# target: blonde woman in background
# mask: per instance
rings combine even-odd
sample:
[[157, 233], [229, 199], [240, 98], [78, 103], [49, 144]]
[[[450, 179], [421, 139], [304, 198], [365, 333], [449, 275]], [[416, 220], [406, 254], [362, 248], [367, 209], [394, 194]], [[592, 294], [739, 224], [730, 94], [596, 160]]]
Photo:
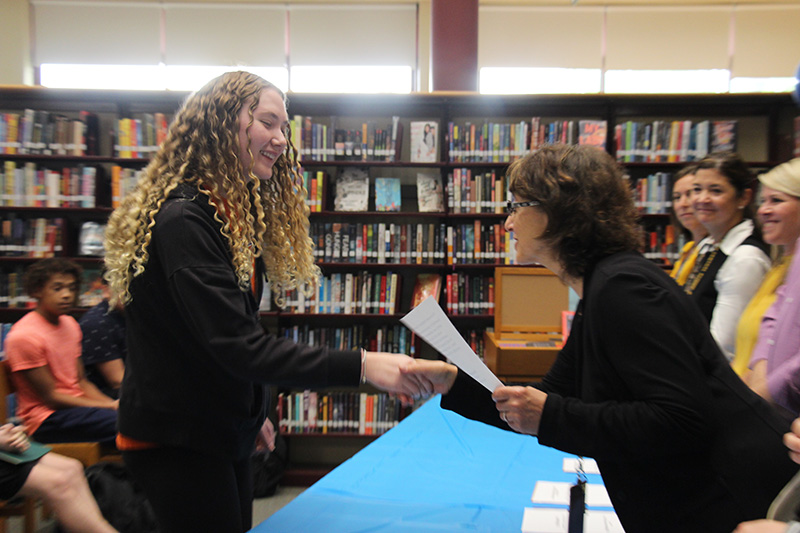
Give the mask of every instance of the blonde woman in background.
[[706, 228], [697, 220], [692, 203], [693, 181], [697, 166], [690, 165], [683, 168], [675, 174], [672, 192], [672, 211], [673, 225], [687, 240], [681, 251], [681, 253], [670, 274], [680, 286], [684, 285], [696, 262], [702, 239], [708, 235]]
[[[785, 412], [786, 416], [797, 416], [800, 412], [800, 259], [795, 253], [790, 262], [784, 282], [777, 290], [774, 303], [764, 314], [750, 362], [751, 373], [746, 376], [746, 381], [753, 390]], [[778, 167], [766, 175], [762, 181], [773, 189], [793, 191], [793, 195], [782, 193], [776, 199], [777, 205], [764, 215], [764, 219], [771, 221], [764, 230], [778, 235], [775, 239], [785, 243], [787, 254], [796, 251], [798, 240], [791, 241], [792, 233], [797, 240], [800, 212], [800, 157]]]
[[762, 203], [758, 210], [758, 216], [762, 226], [763, 239], [768, 244], [778, 247], [780, 256], [767, 274], [758, 290], [743, 312], [737, 328], [736, 351], [732, 367], [741, 376], [745, 376], [758, 338], [763, 316], [776, 299], [776, 291], [785, 279], [797, 239], [800, 238], [800, 158], [782, 165], [759, 177], [762, 187]]

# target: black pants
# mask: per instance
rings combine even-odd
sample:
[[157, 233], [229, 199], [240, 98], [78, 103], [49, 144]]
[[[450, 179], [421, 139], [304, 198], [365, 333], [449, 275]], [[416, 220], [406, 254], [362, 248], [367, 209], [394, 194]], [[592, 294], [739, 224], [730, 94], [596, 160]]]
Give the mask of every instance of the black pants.
[[157, 448], [140, 451], [124, 451], [122, 455], [125, 463], [146, 494], [155, 512], [161, 533], [177, 533], [181, 532], [238, 533], [248, 531], [252, 526], [252, 512], [253, 498], [251, 458], [236, 462], [182, 448]]

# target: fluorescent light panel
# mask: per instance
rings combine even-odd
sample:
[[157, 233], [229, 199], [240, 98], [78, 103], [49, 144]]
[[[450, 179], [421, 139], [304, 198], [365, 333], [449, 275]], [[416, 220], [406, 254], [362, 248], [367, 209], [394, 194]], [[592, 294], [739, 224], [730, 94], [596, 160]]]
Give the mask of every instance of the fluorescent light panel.
[[510, 67], [482, 67], [480, 71], [480, 92], [486, 94], [564, 94], [599, 93], [601, 88], [601, 69]]
[[634, 93], [638, 94], [647, 93], [721, 93], [728, 92], [730, 77], [729, 71], [725, 69], [715, 69], [711, 70], [610, 70], [605, 73], [605, 93]]
[[410, 93], [412, 88], [413, 72], [411, 66], [292, 66], [291, 71], [291, 83], [290, 88], [293, 92], [308, 93]]

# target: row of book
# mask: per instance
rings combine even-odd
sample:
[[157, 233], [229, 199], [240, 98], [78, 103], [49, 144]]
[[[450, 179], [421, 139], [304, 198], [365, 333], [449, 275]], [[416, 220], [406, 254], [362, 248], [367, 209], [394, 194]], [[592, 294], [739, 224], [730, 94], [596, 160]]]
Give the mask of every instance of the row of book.
[[81, 110], [76, 118], [43, 110], [27, 109], [20, 113], [9, 112], [0, 114], [0, 154], [29, 154], [75, 156], [97, 155], [99, 122], [96, 114]]
[[[412, 357], [416, 355], [416, 338], [414, 333], [401, 324], [369, 327], [359, 324], [347, 327], [337, 327], [319, 328], [305, 324], [288, 327], [280, 328], [280, 336], [290, 339], [295, 342], [341, 350], [351, 350], [363, 347], [370, 351], [375, 351], [397, 353], [404, 353]], [[485, 329], [466, 328], [459, 331], [472, 350], [483, 360], [484, 342], [483, 333]]]
[[[66, 226], [65, 219], [60, 217], [50, 218], [40, 217], [24, 218], [11, 214], [0, 218], [0, 257], [14, 257], [45, 258], [64, 255], [65, 251], [65, 244]], [[83, 221], [78, 232], [78, 247], [75, 253], [80, 256], [89, 256], [100, 257], [104, 255], [104, 239], [106, 225], [93, 221]]]
[[451, 315], [493, 315], [495, 307], [494, 296], [494, 277], [461, 273], [446, 274], [445, 293], [445, 309]]
[[[283, 295], [285, 303], [284, 311], [290, 313], [325, 314], [364, 314], [389, 315], [401, 312], [400, 303], [402, 276], [394, 272], [378, 273], [362, 272], [335, 273], [321, 278], [317, 290], [308, 296], [303, 290], [297, 289], [286, 291]], [[477, 274], [454, 273], [446, 275], [445, 294], [445, 308], [451, 315], [490, 315], [494, 313], [494, 277]], [[262, 300], [262, 310], [271, 310], [267, 305], [266, 298]], [[418, 303], [415, 299], [411, 307]]]
[[[34, 308], [37, 301], [25, 293], [23, 287], [24, 266], [19, 265], [12, 268], [0, 268], [0, 308]], [[79, 307], [88, 308], [98, 304], [103, 300], [103, 287], [100, 281], [100, 268], [84, 268], [82, 272], [79, 291], [76, 305]]]
[[370, 351], [376, 351], [396, 353], [404, 353], [413, 357], [415, 354], [414, 337], [413, 333], [401, 324], [368, 327], [362, 324], [358, 324], [347, 327], [316, 327], [306, 324], [280, 328], [280, 335], [297, 343], [302, 343], [314, 346], [325, 346], [329, 348], [340, 350], [351, 350], [362, 347]]
[[668, 214], [672, 205], [671, 197], [672, 181], [672, 173], [658, 172], [648, 176], [637, 179], [633, 187], [634, 200], [641, 213], [646, 214]]
[[462, 335], [463, 336], [473, 352], [482, 360], [484, 360], [484, 351], [485, 347], [484, 332], [494, 328], [474, 329], [475, 328], [461, 331]]
[[14, 161], [6, 160], [0, 175], [0, 205], [18, 207], [69, 207], [94, 208], [96, 204], [96, 192], [97, 167], [81, 165], [73, 167], [65, 167], [57, 170], [41, 167], [32, 162], [25, 162], [19, 168]]
[[60, 255], [63, 250], [64, 218], [38, 218], [24, 219], [11, 216], [0, 218], [0, 257], [20, 257], [43, 258]]
[[[336, 180], [335, 188], [334, 205], [334, 211], [359, 212], [368, 211], [370, 204], [370, 178], [368, 172], [361, 168], [350, 167], [343, 170]], [[440, 176], [422, 172], [416, 174], [417, 204], [418, 212], [444, 212], [443, 193]], [[398, 212], [402, 210], [402, 188], [400, 179], [391, 177], [374, 177], [374, 210], [378, 212]]]
[[[359, 324], [347, 327], [337, 327], [320, 328], [305, 324], [281, 328], [279, 332], [280, 336], [290, 339], [297, 343], [302, 343], [314, 346], [324, 346], [339, 350], [353, 350], [362, 347], [370, 351], [376, 351], [396, 353], [404, 353], [412, 357], [416, 356], [416, 336], [402, 324], [369, 327]], [[486, 329], [465, 328], [458, 331], [472, 349], [482, 360], [484, 352], [484, 339], [483, 334]]]
[[411, 411], [410, 407], [402, 406], [400, 401], [386, 393], [373, 394], [354, 391], [332, 392], [321, 392], [307, 390], [300, 392], [279, 393], [276, 406], [280, 432], [285, 434], [308, 433], [342, 433], [364, 435], [381, 435], [398, 424]]
[[424, 223], [357, 223], [315, 222], [310, 225], [310, 235], [315, 244], [315, 261], [329, 263], [386, 264], [513, 264], [514, 256], [510, 233], [505, 232], [504, 223], [477, 220], [466, 224]]
[[392, 272], [380, 273], [362, 272], [335, 273], [321, 278], [314, 294], [308, 295], [301, 289], [286, 290], [283, 296], [286, 303], [284, 311], [296, 313], [329, 314], [396, 314], [399, 310], [401, 275]]
[[722, 120], [694, 122], [690, 120], [658, 121], [650, 122], [628, 121], [615, 125], [615, 147], [617, 160], [623, 162], [687, 162], [701, 159], [711, 152], [727, 150], [735, 151], [737, 146], [737, 120]]
[[363, 122], [359, 127], [350, 128], [339, 125], [337, 117], [329, 117], [323, 123], [310, 116], [295, 115], [290, 125], [293, 142], [299, 153], [301, 160], [328, 161], [393, 161], [398, 160], [402, 142], [403, 126], [398, 116], [393, 116], [390, 124], [380, 125], [374, 121]]
[[642, 252], [645, 257], [665, 265], [671, 264], [679, 258], [681, 250], [686, 243], [686, 237], [681, 233], [676, 234], [674, 226], [668, 222], [660, 223], [647, 223], [643, 229], [643, 239]]
[[448, 123], [447, 138], [450, 162], [510, 162], [538, 149], [544, 144], [587, 144], [605, 149], [607, 133], [607, 122], [603, 120], [553, 120], [547, 123], [540, 117], [533, 117], [529, 120], [510, 123], [500, 123], [485, 121], [481, 124], [467, 122], [460, 124], [453, 122]]
[[113, 165], [111, 169], [111, 203], [112, 208], [118, 207], [123, 199], [134, 190], [139, 180], [144, 173], [142, 169], [125, 168], [118, 165]]
[[485, 172], [477, 172], [473, 173], [471, 169], [465, 168], [456, 168], [452, 173], [448, 173], [447, 182], [447, 196], [448, 212], [453, 213], [504, 213], [508, 196], [506, 174], [498, 174], [496, 170]]
[[511, 239], [512, 233], [506, 232], [504, 223], [500, 222], [494, 223], [476, 220], [469, 224], [458, 224], [447, 227], [447, 264], [515, 264], [515, 249]]
[[115, 155], [120, 158], [144, 158], [151, 157], [166, 137], [168, 125], [166, 116], [162, 113], [143, 113], [130, 119], [129, 117], [117, 119], [112, 143]]
[[325, 206], [325, 193], [327, 181], [327, 176], [325, 172], [321, 170], [315, 171], [301, 170], [301, 174], [303, 179], [303, 185], [307, 192], [306, 204], [311, 212], [320, 212], [324, 210]]

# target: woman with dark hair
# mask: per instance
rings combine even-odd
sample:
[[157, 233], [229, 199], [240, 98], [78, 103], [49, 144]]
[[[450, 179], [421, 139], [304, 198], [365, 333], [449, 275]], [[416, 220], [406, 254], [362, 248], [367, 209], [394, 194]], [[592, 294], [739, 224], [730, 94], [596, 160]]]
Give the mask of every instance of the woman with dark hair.
[[729, 532], [741, 521], [764, 516], [771, 501], [794, 471], [780, 439], [790, 426], [737, 377], [715, 343], [698, 308], [663, 270], [640, 255], [637, 215], [628, 187], [616, 162], [606, 153], [593, 147], [556, 145], [544, 148], [512, 164], [507, 172], [512, 195], [506, 229], [513, 232], [519, 263], [540, 263], [555, 273], [581, 297], [568, 340], [542, 382], [531, 386], [500, 386], [491, 394], [466, 374], [445, 362], [417, 360], [402, 371], [426, 376], [443, 395], [442, 407], [498, 427], [537, 436], [541, 444], [597, 460], [608, 493], [625, 530], [632, 533]]
[[709, 323], [712, 335], [729, 361], [734, 359], [737, 325], [743, 311], [760, 286], [771, 265], [767, 247], [754, 220], [755, 216], [754, 200], [757, 182], [746, 163], [734, 152], [716, 152], [708, 155], [697, 164], [693, 188], [693, 204], [696, 217], [709, 233], [709, 237], [702, 242], [697, 262], [685, 285], [684, 289], [698, 305]]
[[677, 172], [673, 178], [671, 220], [673, 226], [682, 237], [685, 242], [678, 259], [675, 263], [670, 275], [676, 280], [679, 285], [683, 286], [696, 263], [701, 241], [706, 237], [708, 233], [704, 226], [700, 223], [695, 215], [692, 200], [693, 183], [696, 165], [688, 165]]

